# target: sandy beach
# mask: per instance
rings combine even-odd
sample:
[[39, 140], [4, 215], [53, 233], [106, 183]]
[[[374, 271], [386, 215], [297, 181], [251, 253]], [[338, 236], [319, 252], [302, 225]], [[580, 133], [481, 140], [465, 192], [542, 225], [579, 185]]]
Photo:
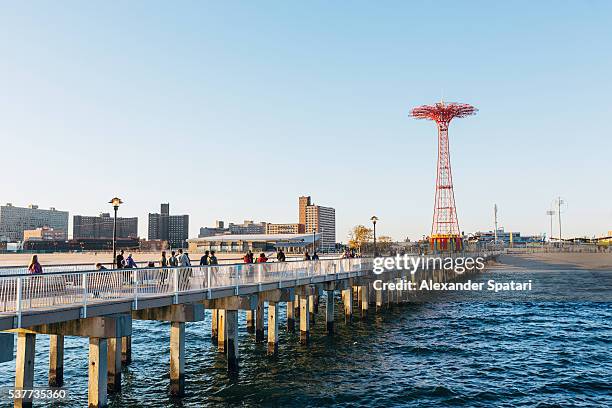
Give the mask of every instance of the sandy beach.
[[612, 253], [584, 253], [576, 252], [558, 253], [552, 252], [550, 253], [539, 253], [519, 254], [503, 255], [499, 257], [497, 265], [502, 265], [520, 268], [537, 268], [544, 269], [559, 268], [582, 269], [612, 270]]

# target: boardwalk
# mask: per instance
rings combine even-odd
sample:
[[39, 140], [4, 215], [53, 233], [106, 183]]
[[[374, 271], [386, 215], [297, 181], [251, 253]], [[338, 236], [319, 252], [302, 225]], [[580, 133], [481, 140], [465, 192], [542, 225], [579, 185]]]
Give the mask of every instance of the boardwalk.
[[[325, 298], [327, 332], [334, 332], [334, 292], [340, 290], [346, 321], [351, 322], [355, 303], [360, 315], [367, 315], [370, 304], [379, 309], [386, 304], [403, 302], [414, 299], [415, 293], [396, 291], [386, 293], [372, 289], [373, 279], [398, 279], [443, 281], [456, 278], [452, 273], [443, 271], [421, 271], [411, 276], [405, 271], [392, 271], [382, 275], [374, 275], [370, 258], [357, 258], [258, 264], [241, 264], [193, 267], [58, 272], [35, 275], [0, 276], [0, 331], [17, 333], [16, 388], [32, 388], [36, 334], [51, 335], [49, 385], [60, 387], [63, 383], [63, 336], [89, 337], [89, 407], [106, 406], [108, 392], [121, 392], [121, 364], [130, 364], [132, 327], [132, 319], [170, 321], [170, 393], [179, 397], [184, 393], [185, 341], [185, 323], [212, 318], [212, 337], [217, 340], [219, 351], [226, 355], [229, 372], [236, 374], [239, 369], [238, 342], [238, 310], [246, 310], [248, 330], [254, 333], [256, 341], [267, 341], [270, 354], [278, 352], [279, 308], [282, 303], [287, 309], [286, 327], [289, 332], [299, 328], [301, 342], [307, 345], [310, 340], [310, 324], [321, 298]], [[29, 406], [32, 401], [15, 399], [15, 406]], [[265, 306], [268, 310], [266, 330], [263, 319]], [[6, 334], [0, 334], [0, 346], [6, 341]]]

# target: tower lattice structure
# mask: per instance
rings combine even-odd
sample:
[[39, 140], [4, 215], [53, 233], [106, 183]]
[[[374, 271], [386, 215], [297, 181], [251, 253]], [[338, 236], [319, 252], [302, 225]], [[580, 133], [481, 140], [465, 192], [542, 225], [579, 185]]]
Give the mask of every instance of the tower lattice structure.
[[439, 250], [461, 250], [461, 237], [454, 195], [448, 134], [448, 128], [452, 119], [473, 115], [477, 112], [476, 108], [468, 104], [438, 102], [433, 105], [425, 105], [414, 108], [409, 115], [417, 119], [426, 119], [435, 121], [438, 129], [438, 155], [434, 210], [430, 242], [432, 248]]

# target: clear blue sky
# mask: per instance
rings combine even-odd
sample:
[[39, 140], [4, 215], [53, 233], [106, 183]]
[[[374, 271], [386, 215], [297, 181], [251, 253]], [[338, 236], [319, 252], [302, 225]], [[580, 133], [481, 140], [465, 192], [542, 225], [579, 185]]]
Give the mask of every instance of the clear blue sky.
[[345, 241], [350, 227], [379, 215], [380, 234], [413, 239], [430, 232], [433, 204], [436, 155], [436, 126], [407, 117], [412, 106], [444, 100], [471, 103], [480, 109], [478, 116], [455, 121], [450, 128], [451, 157], [460, 225], [464, 231], [492, 229], [492, 204], [500, 207], [500, 223], [508, 230], [537, 233], [549, 231], [545, 211], [559, 193], [568, 201], [563, 228], [570, 235], [598, 235], [612, 229], [611, 135], [612, 5], [609, 1], [477, 2], [55, 2], [4, 2], [0, 16], [0, 134], [2, 145], [2, 182], [0, 201], [21, 205], [32, 203], [88, 215], [109, 210], [108, 200], [116, 194], [125, 200], [121, 215], [140, 217], [140, 234], [146, 237], [146, 215], [170, 201], [172, 213], [189, 213], [192, 233], [218, 219], [235, 222], [250, 219], [277, 222], [297, 222], [297, 196], [309, 193], [318, 204], [336, 207], [339, 240]]

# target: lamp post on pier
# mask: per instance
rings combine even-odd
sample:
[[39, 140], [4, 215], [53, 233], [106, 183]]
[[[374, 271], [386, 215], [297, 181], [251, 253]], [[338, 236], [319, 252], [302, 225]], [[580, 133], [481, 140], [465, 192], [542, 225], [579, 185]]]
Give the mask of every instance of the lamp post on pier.
[[109, 202], [113, 206], [114, 210], [113, 233], [113, 243], [112, 241], [113, 254], [112, 269], [116, 269], [116, 251], [117, 229], [117, 214], [120, 204], [123, 203], [121, 199], [117, 197], [113, 197]]
[[378, 256], [377, 251], [376, 232], [376, 224], [378, 220], [378, 217], [372, 215], [371, 220], [373, 224], [373, 234], [374, 252], [374, 257]]

